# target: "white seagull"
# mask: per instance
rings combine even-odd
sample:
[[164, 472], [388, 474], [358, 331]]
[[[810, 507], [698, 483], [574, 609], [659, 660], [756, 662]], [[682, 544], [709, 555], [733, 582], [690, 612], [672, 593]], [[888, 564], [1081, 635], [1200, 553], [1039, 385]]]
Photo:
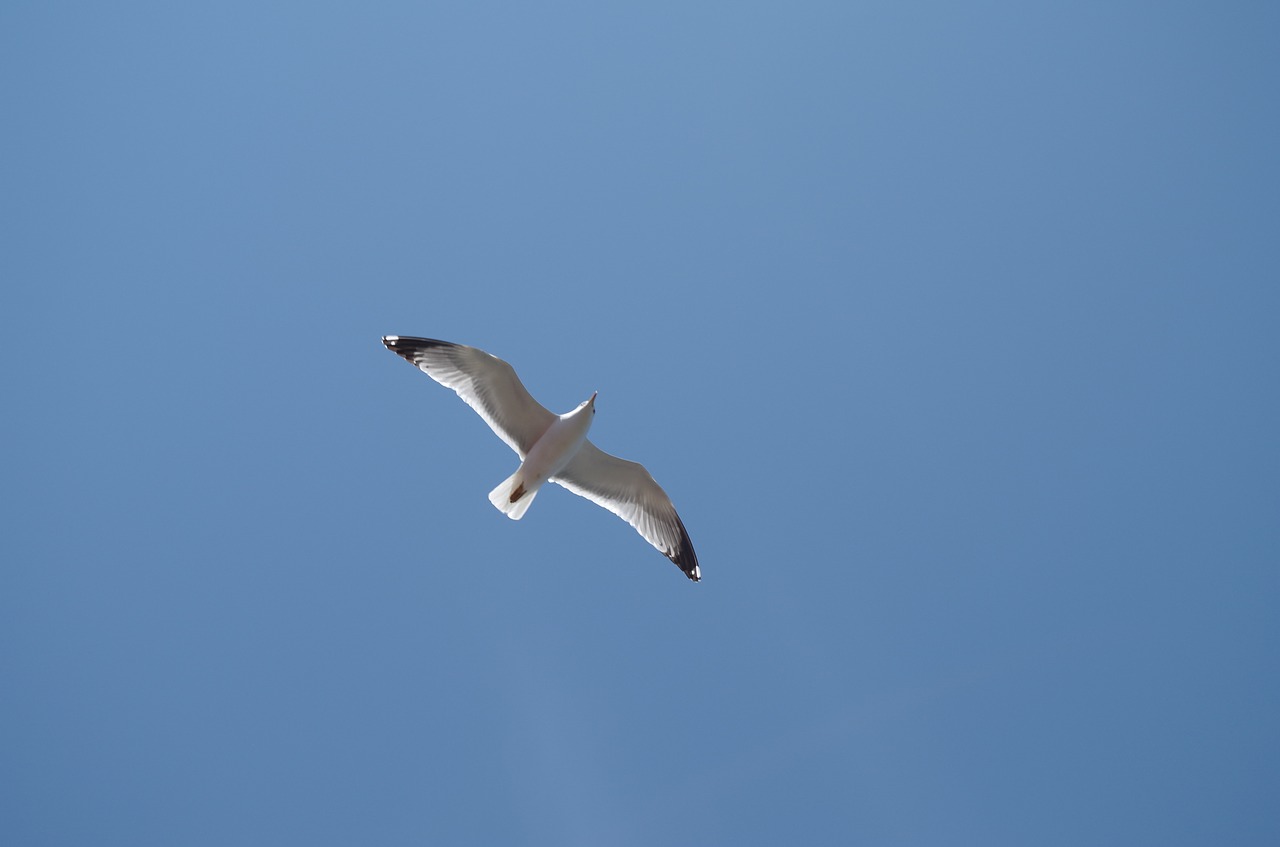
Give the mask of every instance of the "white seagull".
[[557, 416], [538, 403], [523, 385], [510, 364], [477, 348], [420, 337], [384, 336], [383, 345], [459, 395], [522, 460], [518, 469], [488, 495], [493, 505], [513, 520], [520, 520], [544, 483], [551, 481], [606, 508], [632, 525], [640, 535], [675, 563], [692, 581], [700, 581], [700, 569], [690, 538], [669, 497], [642, 465], [605, 453], [585, 438], [595, 414], [595, 394], [568, 413]]

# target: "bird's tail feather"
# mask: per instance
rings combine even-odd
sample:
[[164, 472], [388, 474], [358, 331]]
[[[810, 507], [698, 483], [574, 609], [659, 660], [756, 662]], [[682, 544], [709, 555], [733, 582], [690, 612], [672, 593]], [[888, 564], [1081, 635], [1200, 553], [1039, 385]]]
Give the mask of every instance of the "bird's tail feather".
[[529, 507], [536, 495], [540, 487], [526, 489], [521, 478], [521, 471], [518, 470], [492, 490], [489, 495], [489, 499], [494, 506], [513, 520], [520, 520]]

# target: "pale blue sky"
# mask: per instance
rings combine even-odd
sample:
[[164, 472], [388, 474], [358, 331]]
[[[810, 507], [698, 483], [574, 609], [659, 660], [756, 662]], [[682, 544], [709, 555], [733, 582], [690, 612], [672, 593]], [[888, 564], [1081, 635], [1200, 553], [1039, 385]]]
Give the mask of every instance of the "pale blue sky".
[[[13, 845], [462, 844], [1274, 845], [1280, 838], [1280, 396], [1278, 12], [1265, 4], [1107, 3], [373, 3], [8, 3], [0, 13], [0, 319], [5, 391], [0, 646], [0, 840]], [[516, 459], [460, 401], [381, 347], [382, 334], [426, 335], [479, 346], [511, 361], [544, 405], [566, 411], [598, 389], [597, 445], [645, 463], [676, 500], [698, 551], [705, 580], [696, 586], [617, 518], [563, 490], [547, 490], [521, 523], [506, 521], [485, 499]]]

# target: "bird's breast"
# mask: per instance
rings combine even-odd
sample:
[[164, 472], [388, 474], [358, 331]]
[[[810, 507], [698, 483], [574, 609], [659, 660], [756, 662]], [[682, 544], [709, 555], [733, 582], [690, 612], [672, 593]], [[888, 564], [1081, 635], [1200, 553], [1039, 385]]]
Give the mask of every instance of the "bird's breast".
[[590, 424], [590, 415], [571, 415], [557, 419], [533, 446], [524, 460], [525, 479], [544, 481], [552, 477], [561, 470], [570, 462], [585, 440]]

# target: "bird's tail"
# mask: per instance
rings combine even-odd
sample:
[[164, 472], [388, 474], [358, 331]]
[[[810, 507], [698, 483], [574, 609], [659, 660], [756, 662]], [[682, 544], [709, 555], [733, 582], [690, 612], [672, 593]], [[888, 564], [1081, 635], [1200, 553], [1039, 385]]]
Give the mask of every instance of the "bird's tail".
[[494, 506], [513, 520], [521, 519], [535, 497], [540, 487], [526, 488], [521, 478], [521, 469], [518, 470], [492, 490], [489, 495], [489, 499]]

